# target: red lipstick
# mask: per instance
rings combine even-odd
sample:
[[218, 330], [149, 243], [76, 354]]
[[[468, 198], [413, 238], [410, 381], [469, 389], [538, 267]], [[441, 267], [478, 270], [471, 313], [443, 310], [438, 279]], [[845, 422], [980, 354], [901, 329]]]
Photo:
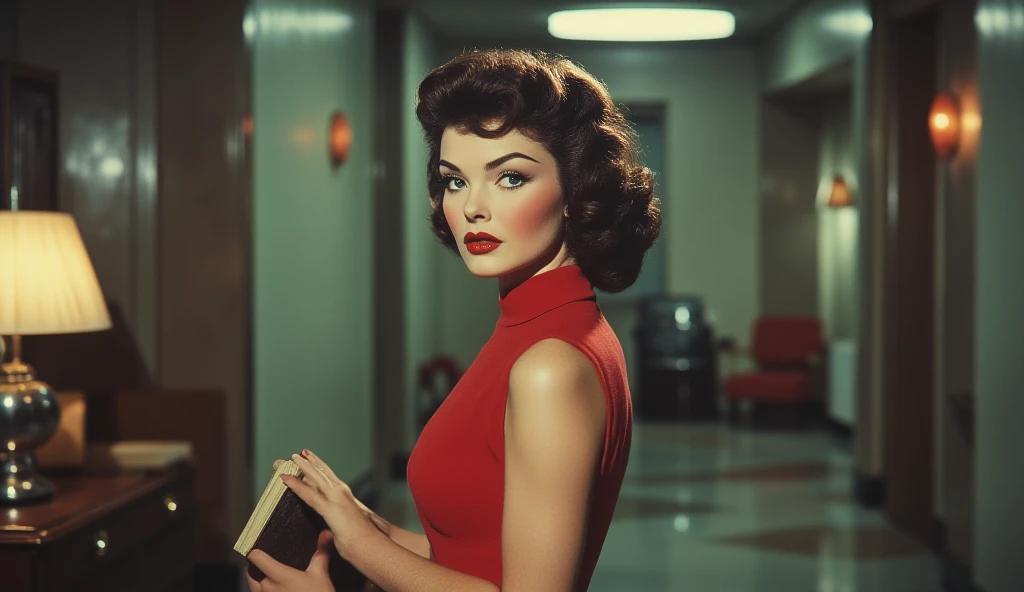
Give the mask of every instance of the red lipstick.
[[464, 242], [468, 251], [474, 255], [480, 255], [492, 252], [500, 246], [501, 241], [492, 235], [485, 233], [474, 233], [470, 232], [465, 235]]

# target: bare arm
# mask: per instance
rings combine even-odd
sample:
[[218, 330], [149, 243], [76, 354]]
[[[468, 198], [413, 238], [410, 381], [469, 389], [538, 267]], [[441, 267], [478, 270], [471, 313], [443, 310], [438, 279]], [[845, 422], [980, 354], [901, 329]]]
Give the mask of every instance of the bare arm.
[[365, 506], [360, 504], [364, 508], [364, 512], [368, 512], [371, 520], [388, 538], [402, 547], [423, 558], [429, 560], [433, 560], [431, 547], [426, 535], [413, 532], [392, 524]]
[[[417, 555], [433, 562], [434, 560], [429, 542], [425, 534], [415, 533], [389, 523], [375, 514], [376, 519], [371, 518], [374, 522], [388, 537], [392, 541], [407, 550]], [[374, 584], [372, 580], [368, 578], [362, 592], [386, 592]], [[381, 523], [386, 525], [383, 529]]]
[[521, 356], [512, 369], [505, 421], [505, 490], [502, 541], [503, 590], [507, 592], [534, 590], [569, 592], [575, 589], [585, 545], [591, 493], [604, 443], [606, 416], [606, 401], [599, 377], [591, 361], [575, 347], [559, 340], [549, 339], [534, 345]]
[[[389, 539], [403, 548], [429, 561], [434, 561], [429, 541], [425, 534], [415, 533], [392, 524], [367, 508], [371, 520]], [[368, 578], [362, 592], [386, 592], [374, 584], [372, 580]]]

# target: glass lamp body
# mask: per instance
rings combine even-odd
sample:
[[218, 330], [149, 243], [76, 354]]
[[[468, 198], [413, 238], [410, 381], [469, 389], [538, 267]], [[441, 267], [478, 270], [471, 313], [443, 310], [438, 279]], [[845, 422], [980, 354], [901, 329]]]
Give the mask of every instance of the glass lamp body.
[[[0, 376], [0, 476], [3, 480], [0, 491], [0, 505], [14, 505], [46, 500], [53, 496], [54, 489], [53, 484], [36, 473], [34, 451], [53, 436], [59, 425], [61, 413], [57, 397], [52, 388], [47, 384], [34, 378], [29, 367], [23, 365], [4, 364]], [[0, 344], [0, 357], [4, 348]]]

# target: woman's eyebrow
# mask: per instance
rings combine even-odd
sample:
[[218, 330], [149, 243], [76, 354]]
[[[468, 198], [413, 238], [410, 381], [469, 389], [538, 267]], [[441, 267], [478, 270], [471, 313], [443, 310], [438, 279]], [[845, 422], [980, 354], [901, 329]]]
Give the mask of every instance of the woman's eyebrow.
[[458, 167], [451, 163], [445, 160], [439, 160], [439, 166], [443, 166], [448, 168], [456, 172], [461, 174], [462, 172]]
[[[485, 164], [484, 168], [487, 172], [495, 169], [510, 160], [517, 158], [523, 158], [540, 164], [539, 161], [525, 154], [518, 152], [514, 152], [505, 155]], [[438, 161], [439, 166], [443, 166], [448, 168], [460, 174], [463, 173], [457, 166], [443, 159]]]
[[500, 166], [509, 160], [517, 158], [522, 158], [538, 163], [540, 162], [529, 156], [519, 152], [514, 152], [498, 158], [488, 163], [484, 167], [486, 171], [490, 171]]

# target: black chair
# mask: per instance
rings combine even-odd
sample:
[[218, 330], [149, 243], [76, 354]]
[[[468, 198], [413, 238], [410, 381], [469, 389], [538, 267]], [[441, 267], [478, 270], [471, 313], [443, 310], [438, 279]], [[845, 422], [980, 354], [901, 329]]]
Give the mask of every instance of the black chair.
[[638, 413], [642, 419], [716, 419], [718, 414], [717, 396], [718, 390], [716, 349], [714, 345], [713, 329], [706, 321], [703, 300], [696, 296], [660, 296], [645, 297], [639, 304], [639, 319], [636, 335], [640, 372]]

